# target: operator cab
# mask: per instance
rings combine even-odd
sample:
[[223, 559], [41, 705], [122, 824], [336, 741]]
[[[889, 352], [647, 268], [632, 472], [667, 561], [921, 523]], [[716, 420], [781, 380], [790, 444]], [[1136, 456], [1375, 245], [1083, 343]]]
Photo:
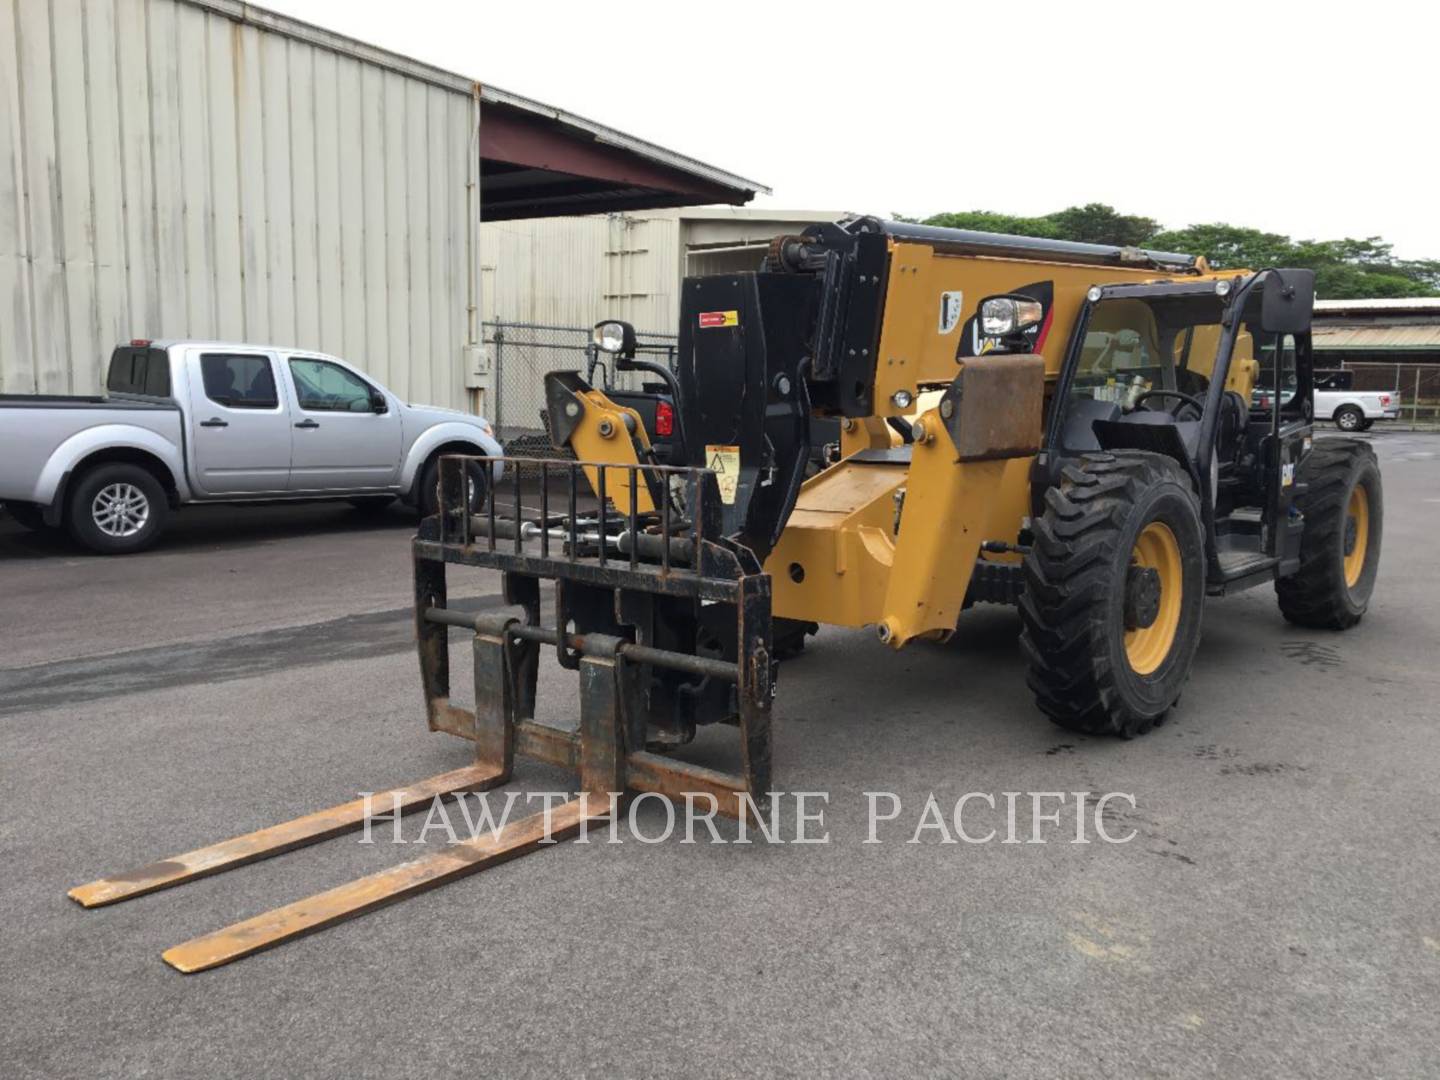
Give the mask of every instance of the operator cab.
[[[1173, 456], [1187, 468], [1201, 497], [1211, 564], [1211, 592], [1219, 592], [1297, 557], [1298, 525], [1290, 511], [1295, 466], [1310, 444], [1311, 367], [1309, 321], [1314, 279], [1308, 271], [1284, 270], [1217, 280], [1090, 288], [1050, 403], [1047, 449], [1035, 471], [1037, 495], [1055, 484], [1065, 463], [1089, 452], [1140, 450]], [[1278, 417], [1269, 405], [1281, 401]]]

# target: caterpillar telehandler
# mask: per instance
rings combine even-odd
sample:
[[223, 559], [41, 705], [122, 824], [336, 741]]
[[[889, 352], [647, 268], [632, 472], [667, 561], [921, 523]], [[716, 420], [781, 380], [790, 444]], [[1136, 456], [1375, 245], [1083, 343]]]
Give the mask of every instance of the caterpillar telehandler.
[[[820, 624], [872, 628], [884, 648], [946, 638], [972, 603], [1018, 604], [1029, 683], [1041, 711], [1065, 728], [1132, 738], [1160, 722], [1179, 696], [1198, 644], [1204, 600], [1273, 581], [1283, 616], [1299, 625], [1346, 629], [1363, 617], [1376, 578], [1382, 523], [1381, 477], [1368, 443], [1312, 437], [1311, 271], [1217, 272], [1188, 255], [974, 233], [860, 218], [775, 239], [757, 271], [684, 280], [678, 372], [658, 371], [673, 399], [681, 465], [657, 465], [641, 417], [570, 371], [546, 376], [548, 432], [576, 461], [504, 459], [505, 482], [477, 492], [473, 459], [451, 458], [440, 471], [438, 509], [413, 540], [418, 649], [429, 727], [473, 742], [470, 766], [72, 890], [83, 906], [109, 904], [360, 827], [372, 807], [388, 814], [508, 781], [518, 754], [578, 770], [580, 798], [474, 839], [189, 942], [164, 954], [182, 972], [209, 968], [564, 837], [609, 814], [627, 791], [693, 799], [741, 820], [764, 815], [771, 784], [771, 706], [779, 664]], [[535, 719], [540, 646], [579, 676], [580, 722], [570, 729]], [[447, 566], [500, 570], [506, 607], [477, 614], [446, 605]], [[680, 750], [703, 724], [738, 728], [738, 768], [728, 773], [686, 762]], [[472, 632], [475, 708], [451, 702], [449, 635], [455, 627]], [[806, 479], [814, 417], [841, 419], [840, 460]], [[636, 365], [632, 328], [605, 321], [594, 337], [620, 370]], [[1255, 388], [1270, 388], [1265, 409], [1250, 407]]]

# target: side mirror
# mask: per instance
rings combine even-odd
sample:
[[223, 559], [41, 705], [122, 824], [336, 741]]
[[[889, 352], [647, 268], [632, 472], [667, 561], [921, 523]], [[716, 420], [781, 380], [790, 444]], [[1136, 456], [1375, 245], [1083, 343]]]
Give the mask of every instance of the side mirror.
[[370, 403], [372, 411], [376, 414], [386, 414], [389, 410], [387, 399], [383, 393], [371, 390]]
[[1262, 287], [1261, 330], [1268, 334], [1299, 334], [1310, 330], [1313, 310], [1315, 273], [1312, 269], [1288, 268], [1267, 272]]

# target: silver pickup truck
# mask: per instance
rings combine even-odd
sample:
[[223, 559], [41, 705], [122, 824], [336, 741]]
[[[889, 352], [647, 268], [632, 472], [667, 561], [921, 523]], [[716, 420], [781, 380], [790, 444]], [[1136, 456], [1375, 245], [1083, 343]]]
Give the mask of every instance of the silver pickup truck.
[[[410, 405], [341, 359], [313, 352], [265, 346], [189, 341], [135, 341], [113, 351], [103, 398], [0, 394], [0, 504], [21, 523], [35, 529], [66, 527], [77, 541], [100, 554], [139, 552], [157, 541], [170, 511], [188, 503], [235, 503], [282, 500], [344, 499], [364, 507], [387, 505], [398, 498], [426, 513], [433, 511], [439, 455], [446, 453], [502, 454], [486, 419], [454, 411]], [[493, 478], [478, 463], [471, 468], [470, 497], [477, 504], [501, 467], [495, 462]]]

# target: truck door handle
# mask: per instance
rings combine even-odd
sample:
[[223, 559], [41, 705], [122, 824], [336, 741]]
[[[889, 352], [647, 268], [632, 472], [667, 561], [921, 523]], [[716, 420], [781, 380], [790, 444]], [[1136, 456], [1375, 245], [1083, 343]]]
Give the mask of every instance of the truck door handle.
[[310, 418], [308, 418], [303, 421], [295, 423], [294, 427], [302, 429], [310, 429], [317, 428], [320, 426], [318, 422]]
[[210, 428], [219, 428], [228, 427], [228, 422], [218, 417], [213, 417], [201, 422], [199, 426]]

